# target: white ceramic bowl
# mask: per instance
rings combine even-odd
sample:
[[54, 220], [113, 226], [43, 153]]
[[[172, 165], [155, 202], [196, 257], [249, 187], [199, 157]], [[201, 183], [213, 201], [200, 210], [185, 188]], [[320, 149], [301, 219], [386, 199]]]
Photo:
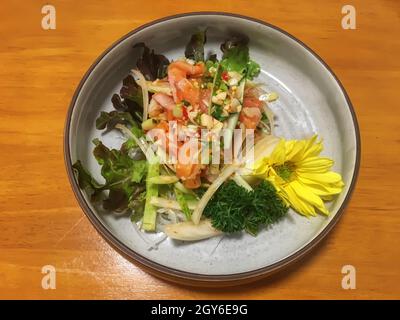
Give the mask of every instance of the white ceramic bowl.
[[[292, 263], [307, 253], [332, 229], [348, 202], [355, 183], [360, 161], [360, 140], [356, 118], [349, 98], [341, 84], [330, 68], [306, 45], [279, 28], [255, 19], [226, 13], [203, 12], [178, 15], [151, 22], [131, 32], [115, 43], [98, 58], [84, 76], [75, 93], [68, 113], [65, 134], [65, 160], [73, 189], [83, 210], [100, 233], [118, 250], [151, 272], [168, 279], [181, 282], [210, 285], [219, 284], [224, 285], [235, 284], [256, 279], [274, 272]], [[80, 190], [73, 175], [71, 166], [78, 158], [100, 180], [99, 168], [92, 154], [92, 139], [101, 136], [101, 132], [95, 129], [95, 120], [100, 111], [111, 110], [110, 96], [119, 91], [122, 80], [135, 65], [137, 57], [132, 47], [135, 43], [142, 42], [171, 59], [177, 58], [183, 55], [185, 45], [191, 34], [198, 29], [208, 28], [206, 50], [220, 53], [219, 46], [229, 35], [239, 32], [247, 35], [250, 39], [250, 54], [263, 68], [258, 80], [265, 83], [267, 89], [278, 92], [280, 99], [270, 105], [276, 116], [275, 135], [291, 138], [305, 138], [316, 133], [324, 140], [324, 154], [335, 161], [334, 170], [341, 173], [346, 186], [343, 191], [329, 206], [331, 214], [328, 218], [322, 216], [307, 219], [292, 212], [282, 221], [263, 231], [256, 238], [246, 234], [211, 239], [192, 243], [180, 243], [169, 239], [160, 244], [157, 249], [148, 250], [162, 235], [141, 235], [134, 227], [128, 217], [116, 218], [111, 214], [102, 212], [91, 204], [86, 194]], [[119, 146], [123, 141], [118, 133], [111, 132], [101, 138], [109, 147]]]

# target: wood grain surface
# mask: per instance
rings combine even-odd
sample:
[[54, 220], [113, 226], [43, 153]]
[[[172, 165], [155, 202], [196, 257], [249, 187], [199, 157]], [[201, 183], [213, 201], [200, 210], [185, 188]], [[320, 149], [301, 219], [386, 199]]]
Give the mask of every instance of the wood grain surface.
[[[400, 298], [400, 199], [399, 193], [400, 141], [399, 133], [400, 45], [400, 1], [379, 0], [351, 1], [357, 11], [357, 30], [342, 30], [341, 23], [343, 1], [251, 1], [247, 0], [179, 1], [166, 0], [148, 1], [50, 1], [57, 11], [57, 29], [45, 31], [41, 27], [41, 9], [45, 1], [9, 1], [2, 1], [0, 15], [0, 159], [2, 173], [0, 180], [0, 298], [71, 299], [78, 298], [101, 299], [172, 299], [176, 298], [201, 299], [282, 299], [313, 299], [320, 298], [341, 299]], [[255, 17], [281, 27], [309, 45], [329, 64], [345, 86], [353, 102], [360, 125], [362, 141], [362, 162], [357, 186], [352, 199], [343, 217], [333, 231], [313, 253], [289, 270], [257, 283], [235, 288], [215, 289], [193, 288], [169, 283], [151, 276], [115, 252], [98, 234], [80, 209], [69, 184], [63, 160], [63, 131], [67, 109], [75, 88], [90, 65], [109, 45], [134, 28], [157, 18], [183, 12], [205, 10], [233, 12]], [[343, 291], [341, 268], [348, 263], [356, 267], [357, 273], [357, 289]], [[42, 290], [42, 266], [49, 264], [57, 268], [57, 289]]]

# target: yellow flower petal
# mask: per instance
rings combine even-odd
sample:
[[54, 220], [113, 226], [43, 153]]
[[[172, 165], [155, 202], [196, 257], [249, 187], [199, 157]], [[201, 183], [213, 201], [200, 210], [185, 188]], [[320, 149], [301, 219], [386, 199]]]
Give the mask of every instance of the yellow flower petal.
[[327, 215], [329, 215], [329, 213], [320, 197], [313, 193], [311, 189], [306, 187], [297, 181], [292, 181], [291, 186], [298, 197], [300, 197], [305, 202], [313, 206], [319, 210], [321, 212]]
[[304, 177], [300, 175], [298, 179], [302, 184], [307, 186], [308, 188], [312, 189], [313, 192], [319, 196], [328, 196], [337, 194], [341, 192], [342, 190], [342, 186], [328, 185], [321, 183], [305, 178]]
[[271, 154], [269, 158], [269, 163], [270, 165], [275, 164], [283, 164], [286, 158], [285, 140], [283, 139], [281, 139], [279, 143], [277, 145], [274, 150]]
[[318, 142], [316, 142], [317, 138], [317, 135], [315, 135], [310, 139], [308, 140], [306, 145], [303, 159], [305, 159], [311, 157], [315, 157], [319, 156], [323, 148], [322, 143], [322, 141]]
[[309, 157], [297, 163], [296, 164], [300, 171], [304, 171], [308, 170], [315, 171], [326, 171], [330, 170], [330, 169], [334, 163], [331, 159], [327, 158], [317, 157]]
[[343, 182], [341, 177], [338, 173], [330, 171], [327, 172], [323, 173], [303, 173], [299, 174], [299, 176], [317, 182], [315, 183], [328, 184], [334, 184]]
[[308, 216], [316, 216], [316, 213], [314, 208], [309, 203], [302, 201], [302, 199], [298, 197], [297, 193], [295, 191], [290, 184], [284, 188], [284, 192], [287, 194], [288, 200], [294, 210], [303, 215]]
[[291, 141], [292, 145], [291, 144], [290, 149], [288, 148], [286, 149], [290, 150], [287, 154], [286, 160], [289, 161], [295, 162], [299, 161], [303, 159], [304, 151], [304, 145], [301, 143], [296, 143], [296, 141]]
[[259, 175], [264, 175], [267, 171], [269, 167], [268, 164], [268, 159], [264, 158], [262, 158], [255, 163], [251, 169], [253, 170], [254, 174]]

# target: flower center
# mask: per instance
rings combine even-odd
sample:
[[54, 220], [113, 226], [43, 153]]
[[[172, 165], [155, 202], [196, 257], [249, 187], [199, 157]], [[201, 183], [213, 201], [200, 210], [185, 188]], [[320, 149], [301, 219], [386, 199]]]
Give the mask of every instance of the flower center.
[[294, 169], [294, 164], [290, 162], [285, 162], [284, 164], [276, 166], [274, 166], [274, 168], [277, 173], [282, 179], [286, 181], [290, 181], [291, 178], [295, 168]]

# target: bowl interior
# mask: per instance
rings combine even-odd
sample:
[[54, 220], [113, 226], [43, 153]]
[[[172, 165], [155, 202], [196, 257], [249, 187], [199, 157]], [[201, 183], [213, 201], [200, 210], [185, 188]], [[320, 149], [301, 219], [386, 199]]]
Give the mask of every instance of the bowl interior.
[[100, 137], [108, 147], [119, 147], [123, 140], [118, 132], [111, 132], [104, 135], [95, 128], [95, 120], [101, 111], [112, 110], [111, 95], [119, 91], [122, 80], [135, 65], [138, 53], [131, 47], [139, 41], [172, 59], [183, 56], [184, 48], [191, 34], [200, 28], [207, 28], [207, 40], [206, 51], [220, 54], [219, 46], [230, 34], [245, 33], [250, 39], [250, 55], [263, 67], [258, 81], [264, 83], [267, 90], [278, 92], [280, 98], [270, 105], [276, 116], [274, 134], [287, 138], [304, 139], [316, 133], [325, 141], [323, 154], [335, 160], [334, 170], [341, 173], [346, 186], [343, 192], [328, 206], [331, 212], [329, 217], [304, 218], [292, 212], [281, 222], [263, 231], [256, 238], [246, 234], [219, 237], [193, 243], [184, 243], [167, 239], [157, 246], [157, 242], [163, 239], [163, 234], [148, 235], [138, 232], [128, 217], [116, 217], [112, 214], [103, 212], [91, 204], [86, 194], [83, 195], [94, 215], [114, 237], [131, 250], [150, 260], [167, 267], [187, 272], [205, 275], [229, 275], [252, 271], [269, 266], [297, 253], [321, 234], [338, 212], [349, 190], [357, 166], [357, 134], [350, 107], [342, 90], [332, 74], [310, 51], [289, 36], [269, 26], [234, 16], [203, 14], [177, 17], [147, 26], [131, 34], [118, 43], [95, 64], [76, 96], [67, 131], [68, 146], [70, 153], [67, 166], [79, 159], [101, 182], [100, 168], [92, 155], [92, 139]]

